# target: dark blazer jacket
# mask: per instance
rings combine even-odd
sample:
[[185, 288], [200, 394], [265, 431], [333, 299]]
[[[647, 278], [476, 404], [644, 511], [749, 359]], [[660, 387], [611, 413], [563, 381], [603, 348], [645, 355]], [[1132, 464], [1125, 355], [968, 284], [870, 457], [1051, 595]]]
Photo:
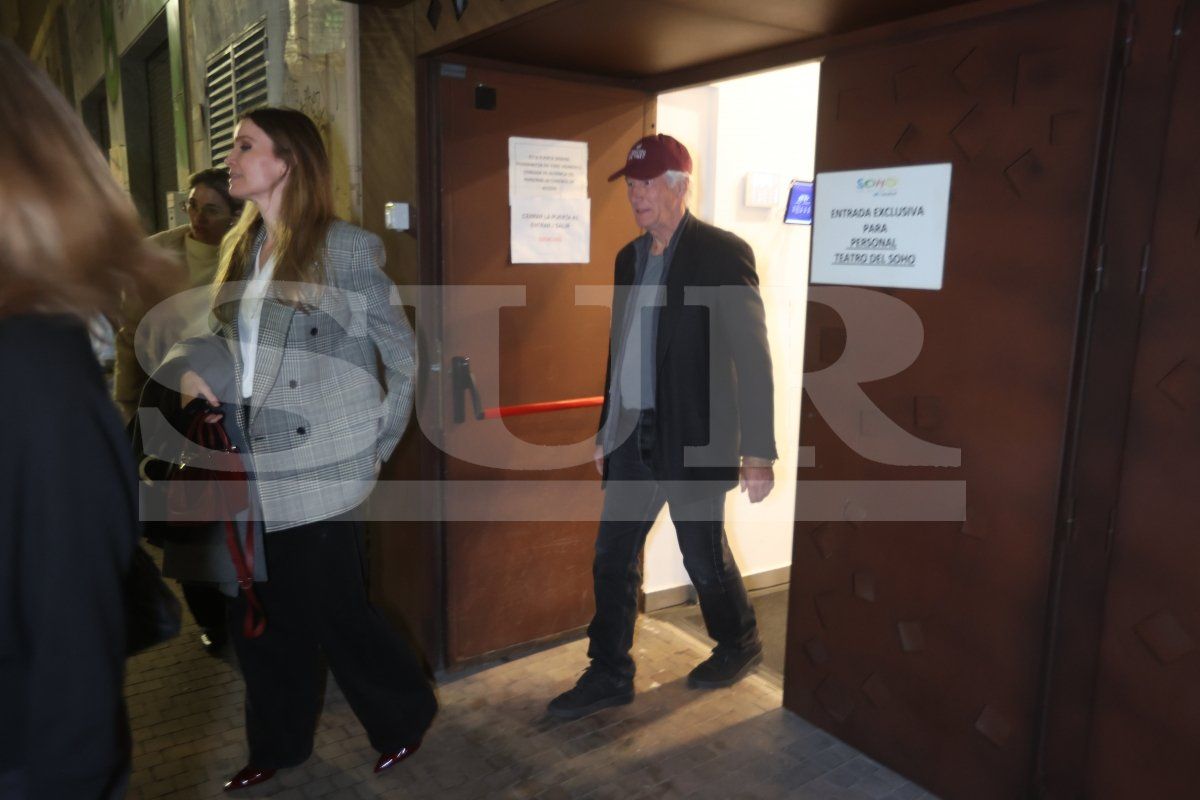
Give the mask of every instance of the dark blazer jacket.
[[0, 318], [0, 372], [9, 377], [0, 474], [0, 798], [107, 798], [120, 784], [128, 758], [127, 725], [122, 695], [125, 643], [124, 580], [138, 536], [133, 459], [82, 323], [69, 318], [37, 314]]
[[[728, 490], [738, 483], [740, 456], [777, 457], [773, 431], [773, 382], [763, 306], [751, 247], [736, 235], [700, 221], [689, 213], [680, 221], [667, 270], [665, 304], [659, 311], [656, 335], [655, 434], [652, 458], [656, 479], [667, 484], [668, 498], [685, 501]], [[620, 442], [609, 441], [613, 361], [626, 325], [623, 292], [617, 291], [613, 307], [605, 398], [597, 441], [610, 450]], [[616, 257], [614, 286], [627, 287], [634, 285], [637, 262], [637, 239], [624, 247]]]

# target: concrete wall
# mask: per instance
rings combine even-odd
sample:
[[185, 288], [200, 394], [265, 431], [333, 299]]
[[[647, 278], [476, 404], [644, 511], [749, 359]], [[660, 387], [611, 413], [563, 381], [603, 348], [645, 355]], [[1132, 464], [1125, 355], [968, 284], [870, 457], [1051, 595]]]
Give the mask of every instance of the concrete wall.
[[335, 207], [339, 215], [356, 222], [361, 218], [361, 159], [359, 148], [358, 53], [358, 6], [333, 0], [235, 0], [218, 2], [188, 2], [184, 23], [188, 54], [189, 119], [192, 132], [192, 157], [197, 169], [210, 166], [204, 98], [205, 66], [209, 58], [252, 26], [265, 19], [268, 47], [268, 102], [300, 108], [312, 117], [322, 132], [333, 163]]
[[114, 31], [119, 52], [124, 53], [163, 11], [166, 4], [163, 0], [110, 0], [113, 9]]
[[75, 95], [72, 99], [76, 104], [105, 79], [105, 66], [104, 43], [101, 24], [101, 0], [73, 0], [67, 4], [66, 16], [71, 57], [71, 67]]
[[[335, 204], [340, 216], [357, 221], [361, 213], [361, 170], [358, 86], [358, 6], [331, 0], [71, 0], [66, 5], [66, 36], [70, 47], [72, 99], [77, 103], [102, 81], [106, 81], [109, 105], [110, 161], [115, 175], [124, 185], [129, 186], [128, 152], [131, 141], [123, 121], [123, 95], [117, 62], [173, 1], [179, 5], [183, 74], [176, 100], [183, 108], [176, 125], [187, 129], [177, 165], [180, 178], [193, 170], [210, 166], [204, 84], [207, 59], [255, 24], [265, 19], [268, 43], [268, 102], [296, 106], [312, 116], [322, 130], [333, 161]], [[105, 15], [112, 20], [106, 32]]]
[[[364, 213], [362, 139], [384, 144], [391, 161], [376, 159], [373, 198], [415, 201], [417, 140], [415, 82], [416, 56], [444, 47], [484, 29], [548, 4], [554, 0], [474, 0], [461, 20], [455, 18], [452, 3], [446, 2], [436, 29], [426, 20], [424, 4], [414, 3], [395, 9], [325, 0], [65, 0], [62, 35], [70, 54], [70, 64], [60, 68], [50, 56], [44, 66], [64, 71], [71, 79], [56, 79], [76, 105], [103, 81], [109, 102], [110, 162], [118, 181], [129, 186], [128, 141], [123, 118], [123, 101], [117, 60], [173, 2], [179, 9], [183, 71], [182, 87], [175, 94], [183, 109], [178, 127], [186, 127], [178, 167], [180, 178], [193, 170], [210, 166], [204, 87], [206, 63], [211, 56], [258, 22], [265, 21], [268, 43], [268, 102], [298, 107], [314, 118], [323, 132], [333, 162], [335, 203], [339, 215], [382, 232], [382, 202], [374, 202]], [[382, 82], [373, 95], [394, 106], [363, 130], [360, 82], [360, 16], [368, 14], [373, 26], [366, 32], [378, 45], [367, 72]], [[415, 278], [417, 260], [415, 243], [407, 240], [396, 247], [395, 277], [407, 283]], [[17, 27], [21, 21], [15, 14], [6, 23]]]
[[60, 6], [53, 14], [49, 21], [44, 21], [38, 39], [40, 46], [36, 51], [29, 51], [33, 61], [41, 67], [55, 84], [60, 87], [65, 97], [70, 101], [74, 100], [73, 76], [70, 71], [69, 46], [65, 13]]

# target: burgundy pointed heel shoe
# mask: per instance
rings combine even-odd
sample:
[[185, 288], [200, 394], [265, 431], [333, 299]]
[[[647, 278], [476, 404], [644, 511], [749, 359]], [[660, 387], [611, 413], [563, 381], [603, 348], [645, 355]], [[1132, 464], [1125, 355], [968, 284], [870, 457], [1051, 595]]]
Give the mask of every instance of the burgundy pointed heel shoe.
[[231, 792], [260, 784], [274, 777], [276, 770], [272, 769], [260, 769], [248, 764], [237, 772], [224, 786], [224, 791]]
[[410, 746], [402, 747], [395, 751], [386, 752], [381, 754], [374, 768], [374, 773], [380, 773], [392, 767], [411, 756], [420, 748], [420, 741]]

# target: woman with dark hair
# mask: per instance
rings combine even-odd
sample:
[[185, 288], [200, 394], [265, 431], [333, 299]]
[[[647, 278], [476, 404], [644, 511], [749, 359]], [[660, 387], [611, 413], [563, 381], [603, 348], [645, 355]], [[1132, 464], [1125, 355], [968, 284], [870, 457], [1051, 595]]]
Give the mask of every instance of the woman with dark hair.
[[228, 170], [221, 168], [209, 168], [194, 173], [188, 178], [189, 193], [184, 206], [189, 218], [189, 230], [191, 237], [210, 245], [217, 245], [232, 226], [243, 210], [243, 202], [230, 194]]
[[147, 246], [131, 201], [112, 178], [106, 162], [79, 119], [49, 79], [8, 40], [0, 37], [0, 306], [0, 374], [7, 376], [0, 482], [0, 799], [120, 797], [128, 777], [129, 726], [121, 697], [126, 646], [124, 582], [139, 534], [132, 456], [91, 349], [85, 321], [101, 313], [116, 314], [122, 295], [136, 292], [164, 267], [159, 256]]
[[[221, 241], [242, 211], [242, 202], [229, 195], [227, 170], [213, 168], [196, 172], [189, 177], [189, 191], [185, 207], [190, 222], [151, 236], [150, 242], [171, 257], [172, 268], [163, 276], [164, 293], [143, 303], [126, 303], [125, 323], [117, 333], [114, 384], [114, 398], [127, 422], [134, 414], [148, 376], [159, 364], [171, 346], [183, 339], [204, 332], [209, 310], [209, 299], [206, 293], [187, 291], [211, 285], [216, 275]], [[142, 321], [153, 308], [152, 319], [143, 326]]]
[[364, 524], [360, 508], [374, 484], [380, 464], [396, 447], [412, 411], [415, 371], [414, 337], [402, 309], [391, 301], [393, 285], [383, 272], [384, 250], [379, 237], [334, 217], [330, 163], [316, 126], [301, 111], [263, 107], [242, 116], [228, 160], [231, 195], [246, 201], [246, 210], [226, 239], [213, 302], [224, 352], [212, 355], [211, 342], [185, 342], [170, 353], [163, 380], [178, 388], [185, 404], [197, 397], [238, 409], [237, 422], [249, 446], [265, 539], [267, 581], [254, 586], [268, 621], [261, 637], [235, 622], [246, 617], [246, 594], [231, 604], [232, 637], [245, 679], [249, 763], [226, 784], [227, 791], [254, 785], [309, 758], [321, 701], [319, 673], [322, 654], [380, 756], [375, 771], [387, 769], [415, 752], [437, 709], [435, 697], [419, 659], [369, 602], [364, 577]]

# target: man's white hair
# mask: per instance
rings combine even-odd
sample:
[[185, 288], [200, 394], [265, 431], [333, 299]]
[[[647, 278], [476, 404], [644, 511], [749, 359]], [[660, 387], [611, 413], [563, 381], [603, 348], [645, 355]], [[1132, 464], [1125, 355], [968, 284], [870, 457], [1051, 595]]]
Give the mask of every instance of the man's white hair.
[[690, 181], [690, 174], [680, 170], [667, 170], [664, 174], [669, 187], [673, 189], [677, 188], [681, 181]]

